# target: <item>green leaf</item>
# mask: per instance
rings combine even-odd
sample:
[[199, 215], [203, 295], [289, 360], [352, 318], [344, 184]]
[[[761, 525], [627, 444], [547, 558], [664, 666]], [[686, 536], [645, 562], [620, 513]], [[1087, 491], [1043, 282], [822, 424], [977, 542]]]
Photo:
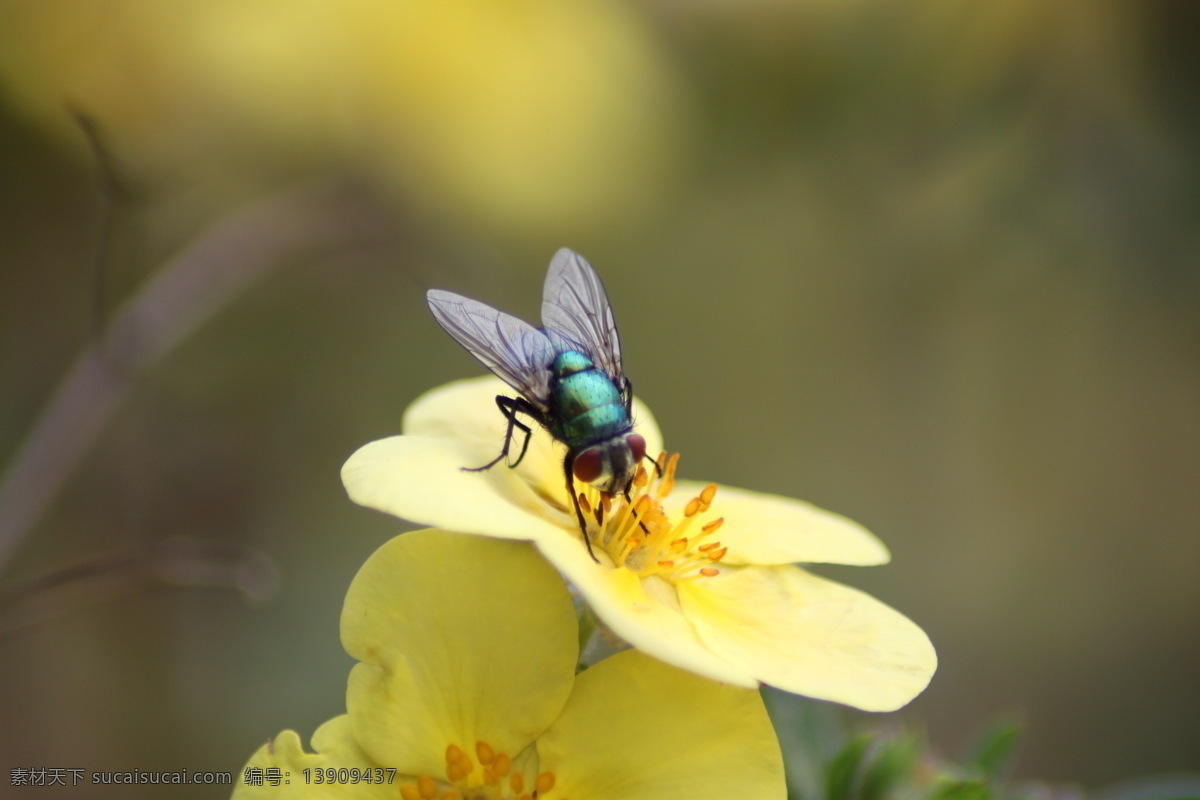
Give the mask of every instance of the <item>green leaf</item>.
[[968, 758], [968, 763], [978, 768], [984, 775], [995, 778], [1001, 775], [1011, 765], [1021, 734], [1021, 725], [1015, 721], [1003, 719], [993, 723], [975, 746], [973, 754]]
[[874, 738], [871, 734], [863, 734], [856, 737], [839, 753], [831, 760], [826, 773], [826, 800], [858, 800], [857, 788], [860, 766]]
[[929, 795], [928, 800], [991, 800], [993, 796], [986, 782], [980, 781], [949, 781], [937, 787], [933, 793]]
[[922, 743], [916, 735], [906, 734], [889, 740], [881, 740], [873, 755], [869, 752], [862, 775], [858, 797], [862, 800], [883, 800], [894, 795], [896, 789], [908, 783], [911, 777], [913, 769], [923, 749]]

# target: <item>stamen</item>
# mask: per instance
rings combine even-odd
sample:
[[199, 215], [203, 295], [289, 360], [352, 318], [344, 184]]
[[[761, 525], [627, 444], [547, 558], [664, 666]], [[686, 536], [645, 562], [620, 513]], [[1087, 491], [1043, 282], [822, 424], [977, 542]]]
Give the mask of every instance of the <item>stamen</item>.
[[[662, 503], [674, 489], [680, 455], [663, 452], [654, 463], [654, 474], [639, 464], [627, 495], [591, 492], [591, 501], [580, 495], [580, 509], [594, 518], [597, 527], [595, 534], [589, 533], [592, 542], [606, 551], [616, 566], [631, 570], [640, 577], [659, 576], [673, 582], [691, 580], [721, 574], [706, 565], [721, 561], [729, 551], [720, 542], [711, 540], [712, 535], [724, 525], [724, 518], [710, 519], [701, 524], [698, 518], [713, 505], [718, 486], [712, 482], [686, 503], [681, 516], [667, 515]], [[700, 530], [689, 530], [693, 524]]]
[[509, 783], [511, 790], [515, 793], [520, 794], [524, 788], [524, 775], [520, 772], [515, 772], [510, 775]]
[[633, 481], [634, 487], [640, 489], [645, 487], [649, 480], [647, 471], [640, 464], [634, 476]]
[[[446, 771], [447, 779], [453, 782], [457, 782], [467, 777], [471, 772], [473, 768], [468, 759], [464, 765], [463, 760], [459, 760], [451, 761], [448, 757]], [[465, 760], [465, 753], [463, 757]]]
[[476, 755], [480, 763], [485, 766], [491, 765], [495, 759], [495, 753], [493, 748], [485, 742], [479, 740], [476, 744]]
[[535, 792], [539, 795], [547, 793], [554, 787], [556, 780], [554, 773], [550, 772], [544, 772], [539, 774], [535, 782]]
[[[669, 496], [674, 487], [675, 481], [675, 473], [680, 454], [676, 453], [671, 455], [667, 461], [667, 465], [663, 472], [657, 493], [660, 500]], [[659, 460], [662, 460], [668, 454], [664, 453], [660, 454]]]
[[423, 775], [418, 778], [417, 785], [419, 796], [423, 800], [432, 800], [437, 797], [437, 786], [435, 781], [428, 775]]

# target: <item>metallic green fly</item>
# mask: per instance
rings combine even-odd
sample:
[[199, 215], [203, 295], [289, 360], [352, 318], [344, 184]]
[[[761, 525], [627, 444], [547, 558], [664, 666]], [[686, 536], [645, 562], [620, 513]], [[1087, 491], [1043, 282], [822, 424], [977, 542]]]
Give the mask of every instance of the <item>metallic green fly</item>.
[[564, 247], [552, 259], [544, 285], [541, 329], [475, 300], [442, 290], [429, 290], [426, 300], [438, 324], [472, 355], [515, 390], [517, 397], [498, 395], [495, 402], [508, 424], [501, 453], [487, 464], [471, 471], [488, 470], [509, 455], [515, 428], [526, 436], [513, 468], [525, 457], [532, 429], [517, 417], [521, 414], [539, 424], [567, 448], [563, 466], [566, 483], [589, 554], [595, 559], [574, 481], [588, 483], [606, 495], [630, 497], [630, 488], [647, 447], [644, 437], [632, 431], [632, 385], [622, 370], [620, 341], [611, 306], [599, 276], [583, 257]]

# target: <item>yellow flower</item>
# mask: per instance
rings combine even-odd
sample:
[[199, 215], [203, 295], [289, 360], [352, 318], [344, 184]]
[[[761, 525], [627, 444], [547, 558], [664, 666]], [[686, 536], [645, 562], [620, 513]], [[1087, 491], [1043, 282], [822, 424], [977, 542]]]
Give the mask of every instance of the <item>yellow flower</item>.
[[[510, 389], [489, 377], [450, 383], [419, 398], [405, 413], [402, 435], [374, 442], [358, 450], [343, 467], [342, 479], [353, 501], [424, 525], [501, 538], [529, 540], [574, 584], [600, 617], [619, 637], [661, 660], [723, 682], [749, 687], [764, 683], [787, 691], [876, 711], [895, 710], [924, 690], [936, 667], [936, 653], [923, 631], [901, 614], [865, 594], [798, 568], [795, 563], [885, 564], [889, 552], [874, 536], [850, 520], [792, 499], [675, 479], [677, 456], [659, 460], [663, 470], [639, 476], [631, 505], [582, 486], [591, 543], [601, 563], [592, 560], [584, 544], [562, 474], [563, 450], [546, 432], [537, 430], [519, 467], [497, 466], [481, 473], [461, 470], [491, 461], [504, 437], [504, 422], [493, 400]], [[635, 400], [634, 419], [652, 454], [660, 451], [662, 438], [649, 412]]]
[[343, 645], [359, 662], [350, 673], [346, 713], [323, 724], [312, 737], [313, 753], [304, 752], [298, 734], [286, 730], [251, 756], [233, 798], [473, 798], [477, 800], [530, 797], [536, 788], [539, 800], [741, 797], [784, 798], [782, 756], [760, 696], [754, 691], [716, 684], [628, 650], [576, 676], [577, 624], [570, 596], [552, 568], [527, 545], [423, 529], [385, 543], [364, 565], [348, 592], [341, 622]]

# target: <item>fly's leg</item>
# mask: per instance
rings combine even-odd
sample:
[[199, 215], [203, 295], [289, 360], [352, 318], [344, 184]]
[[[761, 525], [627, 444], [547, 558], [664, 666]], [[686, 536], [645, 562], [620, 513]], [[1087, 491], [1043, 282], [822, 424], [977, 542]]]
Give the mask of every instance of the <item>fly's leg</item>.
[[487, 464], [477, 468], [461, 468], [465, 471], [484, 471], [492, 467], [508, 456], [514, 433], [514, 428], [519, 428], [524, 434], [524, 441], [519, 455], [515, 462], [509, 465], [511, 469], [517, 467], [525, 456], [531, 436], [531, 428], [517, 419], [517, 413], [523, 413], [540, 423], [542, 422], [542, 413], [523, 398], [512, 398], [500, 395], [495, 398], [497, 405], [508, 423], [503, 447], [499, 455]]
[[600, 560], [594, 554], [584, 517], [575, 488], [573, 473], [574, 454], [569, 451], [564, 461], [564, 471], [569, 495], [573, 504], [580, 530], [589, 554], [598, 565]]
[[631, 488], [633, 481], [631, 480], [626, 486], [623, 493], [624, 498], [630, 510], [630, 513], [634, 515], [643, 531], [648, 535], [651, 533], [644, 523], [638, 515], [632, 501], [631, 494]]
[[657, 475], [660, 479], [664, 474], [664, 468], [659, 464], [657, 459], [651, 459], [651, 460], [655, 467]]

